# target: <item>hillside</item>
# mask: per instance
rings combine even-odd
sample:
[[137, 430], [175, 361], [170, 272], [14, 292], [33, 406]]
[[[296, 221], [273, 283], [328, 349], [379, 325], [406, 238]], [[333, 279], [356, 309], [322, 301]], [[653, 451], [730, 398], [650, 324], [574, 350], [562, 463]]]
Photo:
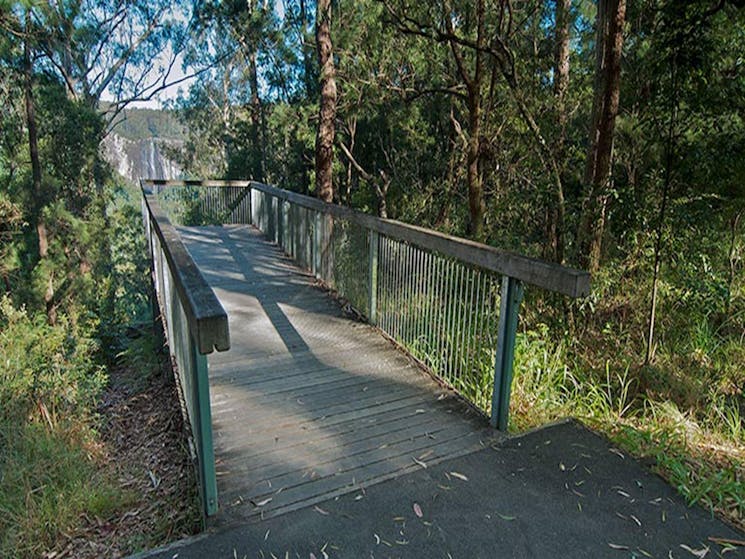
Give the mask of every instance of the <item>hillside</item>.
[[140, 140], [148, 138], [177, 139], [182, 139], [186, 132], [184, 126], [180, 123], [172, 111], [165, 110], [136, 108], [123, 111], [122, 116], [114, 123], [113, 130], [117, 135], [130, 140]]
[[137, 182], [140, 178], [163, 179], [173, 179], [181, 176], [182, 171], [179, 165], [164, 154], [164, 147], [177, 148], [181, 145], [186, 130], [177, 120], [171, 111], [148, 109], [130, 109], [123, 112], [122, 118], [116, 122], [104, 142], [105, 158], [119, 174], [132, 182]]

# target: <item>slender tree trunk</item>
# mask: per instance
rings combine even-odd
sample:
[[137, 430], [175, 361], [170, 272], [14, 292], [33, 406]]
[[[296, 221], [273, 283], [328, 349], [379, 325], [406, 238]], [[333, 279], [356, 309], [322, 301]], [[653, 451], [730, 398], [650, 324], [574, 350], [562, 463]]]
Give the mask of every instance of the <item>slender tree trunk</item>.
[[[570, 50], [569, 46], [570, 30], [570, 18], [571, 0], [556, 0], [555, 17], [555, 35], [554, 90], [556, 106], [558, 132], [554, 152], [558, 168], [559, 194], [552, 200], [547, 209], [547, 254], [554, 260], [561, 263], [564, 257], [564, 221], [563, 186], [566, 179], [565, 175], [566, 161], [565, 140], [568, 117], [565, 98], [569, 87]], [[562, 203], [557, 203], [560, 198]]]
[[485, 209], [482, 179], [480, 167], [481, 136], [481, 96], [480, 89], [477, 85], [473, 90], [469, 90], [468, 103], [468, 122], [469, 134], [467, 148], [467, 174], [468, 196], [470, 219], [468, 231], [472, 238], [479, 240], [483, 239], [483, 224]]
[[563, 147], [565, 140], [565, 134], [567, 122], [567, 114], [565, 97], [569, 86], [570, 52], [569, 44], [570, 34], [570, 20], [571, 0], [556, 0], [556, 9], [555, 13], [556, 25], [556, 48], [554, 70], [554, 91], [557, 107], [557, 118], [559, 129], [559, 133], [556, 152], [563, 156]]
[[623, 33], [626, 10], [626, 0], [598, 0], [597, 26], [595, 86], [588, 152], [584, 180], [588, 192], [584, 202], [578, 235], [579, 261], [581, 265], [595, 272], [599, 266], [611, 178], [614, 132], [619, 103]]
[[317, 5], [316, 44], [319, 59], [320, 75], [320, 95], [319, 122], [317, 131], [315, 160], [316, 166], [316, 191], [318, 198], [330, 203], [333, 199], [333, 184], [332, 180], [333, 152], [337, 95], [331, 33], [331, 0], [319, 0]]
[[740, 221], [743, 215], [742, 210], [732, 217], [730, 224], [730, 244], [728, 252], [729, 277], [728, 282], [728, 294], [725, 311], [725, 315], [729, 316], [731, 308], [732, 298], [732, 293], [735, 282], [737, 270], [736, 254], [737, 238], [737, 234]]
[[[33, 71], [31, 47], [29, 43], [30, 39], [28, 35], [24, 40], [24, 96], [28, 135], [29, 153], [31, 162], [33, 201], [32, 217], [35, 221], [35, 228], [37, 233], [39, 257], [42, 261], [48, 257], [48, 232], [43, 213], [44, 206], [46, 202], [42, 188], [42, 176], [38, 145], [38, 135], [36, 122], [35, 105], [33, 90]], [[53, 276], [50, 272], [48, 279], [46, 291], [44, 297], [48, 322], [53, 325], [56, 321], [56, 311], [54, 305], [54, 287]], [[29, 22], [29, 16], [27, 12], [26, 21], [26, 28], [28, 34]]]
[[265, 168], [265, 147], [264, 143], [265, 133], [265, 121], [263, 111], [263, 105], [259, 96], [258, 85], [258, 77], [256, 57], [256, 52], [254, 48], [249, 54], [249, 78], [251, 90], [251, 96], [250, 100], [252, 129], [251, 133], [254, 151], [257, 153], [257, 158], [252, 167], [253, 178], [260, 182], [264, 182]]
[[306, 39], [306, 34], [308, 27], [308, 18], [305, 0], [300, 0], [300, 13], [301, 27], [300, 31], [302, 43], [302, 50], [304, 74], [303, 78], [305, 86], [306, 97], [310, 100], [315, 96], [315, 80], [314, 80], [312, 47]]
[[675, 127], [677, 122], [678, 104], [677, 75], [676, 61], [672, 60], [671, 77], [672, 91], [670, 97], [670, 112], [665, 149], [665, 164], [662, 197], [658, 219], [654, 249], [653, 275], [648, 324], [648, 333], [644, 364], [647, 365], [653, 361], [655, 356], [655, 330], [657, 311], [659, 277], [662, 263], [662, 254], [666, 213], [672, 179], [673, 163], [675, 148]]
[[[466, 150], [466, 157], [467, 163], [466, 174], [468, 193], [469, 214], [468, 235], [477, 240], [482, 240], [484, 235], [483, 222], [485, 210], [481, 169], [481, 128], [483, 65], [485, 33], [485, 13], [484, 0], [477, 0], [476, 4], [477, 36], [477, 48], [474, 54], [475, 58], [474, 67], [472, 76], [469, 71], [460, 46], [456, 40], [450, 40], [450, 45], [456, 64], [457, 69], [467, 90], [468, 130], [468, 138]], [[445, 23], [448, 34], [455, 35], [452, 20], [446, 18]]]

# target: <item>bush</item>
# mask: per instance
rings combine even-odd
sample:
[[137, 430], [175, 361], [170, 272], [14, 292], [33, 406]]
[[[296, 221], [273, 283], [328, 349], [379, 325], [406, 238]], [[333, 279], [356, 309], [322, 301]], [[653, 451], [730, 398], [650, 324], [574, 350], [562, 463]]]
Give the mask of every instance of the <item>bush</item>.
[[48, 325], [42, 315], [29, 316], [24, 309], [15, 309], [7, 296], [0, 299], [0, 363], [4, 364], [0, 370], [0, 399], [3, 403], [0, 413], [0, 420], [3, 424], [42, 420], [53, 427], [60, 418], [73, 417], [83, 420], [89, 416], [96, 403], [96, 397], [106, 380], [103, 369], [95, 363], [93, 356], [96, 349], [94, 341], [74, 327], [63, 316], [55, 326]]
[[0, 451], [0, 557], [38, 557], [42, 551], [52, 546], [59, 534], [75, 524], [83, 512], [89, 515], [102, 515], [119, 506], [126, 497], [111, 481], [99, 473], [94, 458], [93, 432], [91, 427], [97, 397], [106, 379], [102, 369], [94, 361], [96, 343], [62, 316], [55, 326], [47, 325], [44, 315], [31, 316], [23, 309], [15, 309], [7, 296], [0, 298]]

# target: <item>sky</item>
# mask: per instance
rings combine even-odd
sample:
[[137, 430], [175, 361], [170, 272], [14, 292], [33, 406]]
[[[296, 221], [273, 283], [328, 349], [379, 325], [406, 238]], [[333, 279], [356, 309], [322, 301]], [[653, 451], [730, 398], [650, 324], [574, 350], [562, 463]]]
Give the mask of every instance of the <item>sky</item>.
[[[130, 104], [129, 107], [134, 108], [142, 108], [159, 109], [163, 108], [165, 104], [178, 98], [180, 93], [185, 95], [190, 86], [198, 78], [192, 77], [169, 87], [159, 92], [154, 98], [147, 101], [140, 101]], [[171, 70], [168, 82], [177, 82], [195, 70], [190, 67], [184, 68], [183, 60], [183, 56], [179, 55]], [[284, 18], [285, 12], [285, 0], [274, 0], [274, 10], [280, 20]], [[172, 51], [171, 49], [166, 49], [162, 53], [155, 65], [166, 66], [169, 62]], [[174, 17], [182, 21], [186, 21], [182, 8], [171, 13], [168, 17]], [[114, 101], [113, 97], [107, 90], [102, 97], [104, 101]]]

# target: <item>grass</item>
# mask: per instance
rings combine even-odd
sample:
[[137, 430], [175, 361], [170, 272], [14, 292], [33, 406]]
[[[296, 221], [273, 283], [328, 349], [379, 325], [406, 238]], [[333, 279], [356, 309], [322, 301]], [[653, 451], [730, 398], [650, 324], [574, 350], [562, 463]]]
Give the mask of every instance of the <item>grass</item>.
[[[680, 345], [665, 348], [659, 353], [656, 365], [652, 368], [635, 365], [627, 354], [621, 353], [606, 358], [602, 367], [591, 368], [581, 340], [552, 340], [545, 326], [540, 327], [520, 334], [516, 350], [516, 374], [512, 397], [511, 428], [517, 430], [535, 427], [566, 416], [577, 417], [608, 436], [619, 447], [652, 463], [655, 470], [675, 486], [690, 504], [697, 504], [717, 513], [742, 529], [745, 525], [745, 428], [742, 412], [742, 395], [732, 389], [732, 379], [727, 378], [731, 372], [745, 366], [741, 356], [726, 338], [718, 340], [706, 339], [714, 332], [695, 326], [695, 337], [687, 338], [689, 352], [685, 353]], [[708, 366], [704, 369], [697, 365], [703, 359]], [[656, 376], [654, 384], [648, 379], [652, 375]]]
[[61, 424], [52, 429], [42, 423], [30, 423], [19, 427], [6, 424], [0, 427], [4, 437], [0, 461], [0, 557], [38, 557], [53, 546], [61, 534], [70, 530], [79, 523], [82, 514], [93, 518], [106, 518], [113, 510], [127, 505], [133, 497], [118, 486], [116, 482], [98, 469], [95, 458], [96, 451], [91, 442], [93, 433], [79, 425]]

